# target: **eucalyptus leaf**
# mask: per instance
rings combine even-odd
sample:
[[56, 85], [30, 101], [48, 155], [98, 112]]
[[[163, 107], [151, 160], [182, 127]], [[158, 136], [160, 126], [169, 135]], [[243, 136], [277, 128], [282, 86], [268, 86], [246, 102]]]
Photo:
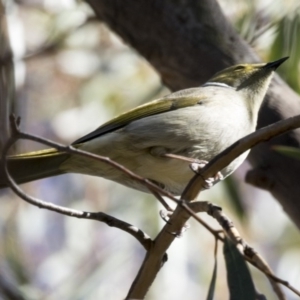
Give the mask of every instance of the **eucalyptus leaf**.
[[270, 48], [269, 55], [269, 60], [274, 60], [280, 57], [287, 55], [290, 57], [288, 62], [284, 66], [277, 71], [287, 82], [295, 91], [300, 92], [300, 83], [299, 85], [300, 76], [297, 67], [293, 68], [290, 66], [296, 66], [299, 64], [300, 56], [300, 41], [299, 37], [300, 29], [300, 7], [299, 7], [284, 16], [281, 20], [277, 22], [277, 28], [274, 41]]
[[228, 286], [230, 294], [230, 300], [256, 300], [256, 295], [255, 288], [249, 271], [245, 261], [243, 257], [234, 244], [229, 240], [225, 238], [223, 251], [225, 259], [227, 274], [227, 278]]
[[217, 275], [217, 253], [218, 245], [218, 241], [216, 238], [215, 243], [214, 260], [214, 265], [212, 277], [209, 288], [208, 294], [206, 300], [213, 300], [215, 288]]
[[300, 160], [300, 149], [298, 148], [286, 146], [274, 146], [273, 149], [278, 152], [282, 154], [290, 157], [293, 158]]
[[242, 196], [240, 191], [239, 190], [234, 177], [232, 176], [228, 176], [224, 181], [224, 186], [229, 196], [229, 201], [236, 213], [240, 220], [244, 222], [247, 217], [247, 212], [243, 203], [241, 200]]

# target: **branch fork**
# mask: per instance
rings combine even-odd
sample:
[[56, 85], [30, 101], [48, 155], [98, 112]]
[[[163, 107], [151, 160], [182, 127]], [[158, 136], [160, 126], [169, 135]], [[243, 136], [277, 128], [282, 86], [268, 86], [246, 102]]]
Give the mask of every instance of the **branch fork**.
[[[150, 181], [135, 174], [121, 165], [111, 160], [107, 157], [103, 157], [77, 149], [72, 146], [66, 146], [22, 132], [19, 130], [20, 118], [10, 117], [12, 135], [5, 145], [2, 155], [3, 167], [10, 187], [16, 194], [26, 201], [41, 208], [45, 208], [68, 216], [99, 221], [120, 229], [130, 234], [137, 239], [147, 252], [143, 263], [130, 289], [126, 299], [143, 299], [160, 269], [167, 260], [166, 251], [174, 240], [179, 232], [184, 228], [187, 221], [191, 216], [195, 219], [214, 235], [217, 240], [225, 241], [222, 232], [224, 232], [243, 254], [246, 260], [266, 274], [269, 279], [278, 298], [283, 300], [285, 297], [279, 284], [284, 285], [300, 296], [300, 292], [290, 286], [288, 282], [276, 277], [262, 257], [244, 241], [230, 219], [223, 213], [221, 208], [206, 201], [195, 201], [207, 179], [213, 176], [241, 154], [257, 144], [288, 131], [300, 127], [300, 115], [265, 127], [241, 139], [218, 155], [200, 170], [190, 181], [179, 200], [173, 195], [165, 191]], [[11, 146], [19, 139], [27, 139], [39, 142], [63, 151], [77, 155], [81, 155], [110, 164], [146, 186], [152, 192], [154, 196], [160, 200], [166, 197], [178, 204], [169, 220], [153, 241], [145, 232], [130, 224], [101, 212], [85, 212], [67, 208], [34, 198], [24, 193], [16, 184], [10, 175], [7, 166], [7, 154]], [[199, 212], [206, 212], [218, 221], [224, 231], [216, 230], [205, 223], [197, 214]]]

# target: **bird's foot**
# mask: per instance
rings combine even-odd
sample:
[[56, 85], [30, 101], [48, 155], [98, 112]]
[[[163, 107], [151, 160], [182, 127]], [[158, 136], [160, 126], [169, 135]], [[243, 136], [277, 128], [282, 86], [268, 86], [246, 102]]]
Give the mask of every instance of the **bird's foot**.
[[160, 210], [159, 213], [161, 218], [168, 224], [170, 224], [169, 221], [171, 214], [172, 216], [173, 211], [167, 210]]
[[[208, 161], [202, 160], [197, 159], [183, 156], [175, 154], [169, 153], [164, 153], [164, 154], [159, 155], [164, 157], [176, 159], [188, 162], [190, 162], [190, 167], [195, 173], [199, 174], [201, 169], [208, 163]], [[223, 179], [224, 178], [221, 172], [217, 172], [214, 176], [207, 179], [205, 181], [203, 188], [208, 189], [212, 187], [215, 183]]]
[[[217, 172], [214, 176], [206, 179], [204, 184], [203, 187], [203, 188], [208, 189], [212, 187], [215, 183], [222, 180], [223, 178], [223, 174], [222, 176], [221, 172]], [[201, 170], [208, 162], [204, 160], [202, 160], [200, 161], [194, 162], [190, 164], [190, 168], [196, 173], [199, 174]]]
[[[171, 225], [171, 223], [169, 221], [170, 217], [173, 213], [173, 211], [162, 210], [161, 209], [159, 213], [161, 217], [167, 224]], [[182, 227], [180, 231], [176, 232], [168, 232], [173, 235], [174, 235], [178, 238], [182, 237], [182, 234], [190, 228], [190, 225], [187, 223], [185, 223], [183, 227]]]

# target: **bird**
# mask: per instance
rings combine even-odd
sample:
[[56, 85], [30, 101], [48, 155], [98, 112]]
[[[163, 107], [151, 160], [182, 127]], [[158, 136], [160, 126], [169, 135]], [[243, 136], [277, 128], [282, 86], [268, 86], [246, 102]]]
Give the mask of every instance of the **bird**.
[[[239, 139], [255, 131], [257, 123], [258, 113], [274, 72], [288, 57], [284, 57], [278, 60], [266, 63], [244, 63], [231, 66], [218, 72], [203, 85], [174, 92], [166, 96], [139, 106], [116, 117], [105, 123], [90, 133], [76, 140], [72, 145], [76, 148], [107, 157], [140, 176], [153, 182], [166, 191], [176, 195], [181, 195], [191, 178], [195, 175], [191, 164], [202, 166]], [[150, 192], [146, 186], [108, 164], [81, 156], [62, 152], [52, 149], [47, 149], [8, 157], [8, 168], [15, 181], [19, 184], [47, 177], [68, 173], [78, 173], [102, 177], [134, 189], [145, 192]], [[232, 173], [246, 159], [249, 150], [234, 160], [214, 177], [214, 184]], [[0, 177], [0, 188], [7, 187], [7, 181], [3, 173]]]

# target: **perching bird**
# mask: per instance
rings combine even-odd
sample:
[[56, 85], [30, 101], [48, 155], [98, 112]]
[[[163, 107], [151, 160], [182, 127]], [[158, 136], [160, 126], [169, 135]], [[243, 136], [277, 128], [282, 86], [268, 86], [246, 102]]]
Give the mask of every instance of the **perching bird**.
[[[72, 143], [80, 149], [108, 157], [124, 166], [135, 173], [156, 183], [168, 191], [177, 195], [181, 194], [187, 184], [194, 174], [190, 167], [192, 159], [204, 161], [209, 161], [223, 150], [241, 138], [255, 130], [259, 110], [273, 74], [277, 67], [288, 58], [283, 58], [273, 62], [256, 64], [239, 64], [225, 69], [217, 73], [206, 83], [199, 87], [187, 89], [176, 92], [157, 100], [152, 101], [120, 115], [104, 124], [92, 132]], [[110, 165], [80, 156], [59, 152], [53, 148], [9, 157], [9, 169], [16, 182], [21, 183], [66, 173], [80, 173], [103, 177], [135, 189], [148, 192], [147, 188]], [[248, 151], [237, 158], [220, 172], [224, 178], [232, 173], [244, 160]], [[1, 175], [0, 182], [0, 187], [7, 186], [5, 178]]]

